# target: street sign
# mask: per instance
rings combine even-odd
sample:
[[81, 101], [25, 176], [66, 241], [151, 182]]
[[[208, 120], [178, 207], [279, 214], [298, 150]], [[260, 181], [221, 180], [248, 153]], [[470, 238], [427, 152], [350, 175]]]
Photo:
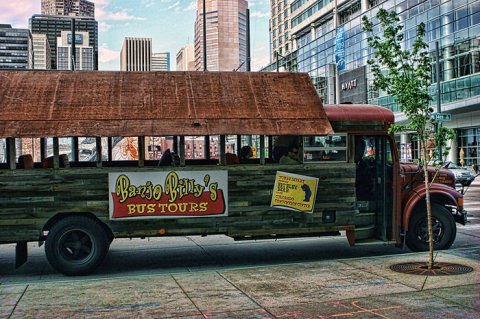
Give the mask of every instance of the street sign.
[[433, 113], [433, 116], [436, 121], [451, 121], [451, 114], [443, 113]]

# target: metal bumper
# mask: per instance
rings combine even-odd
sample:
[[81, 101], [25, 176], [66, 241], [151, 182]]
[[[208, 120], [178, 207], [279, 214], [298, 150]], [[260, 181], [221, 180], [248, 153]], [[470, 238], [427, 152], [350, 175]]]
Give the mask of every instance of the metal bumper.
[[458, 223], [463, 224], [461, 225], [466, 225], [467, 223], [467, 212], [466, 210], [462, 208], [461, 210], [457, 210], [457, 213], [452, 216], [454, 216], [454, 220]]

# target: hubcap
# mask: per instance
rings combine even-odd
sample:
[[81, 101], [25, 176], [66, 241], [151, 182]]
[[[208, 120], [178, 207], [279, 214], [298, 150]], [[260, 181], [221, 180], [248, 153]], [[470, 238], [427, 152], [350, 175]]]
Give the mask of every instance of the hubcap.
[[64, 233], [59, 240], [59, 243], [58, 247], [60, 255], [66, 260], [70, 262], [81, 263], [88, 261], [92, 256], [94, 252], [94, 247], [93, 242], [89, 234], [83, 231], [84, 230], [74, 229], [75, 230], [70, 230]]
[[[442, 223], [437, 219], [433, 217], [432, 218], [432, 223], [433, 239], [434, 243], [438, 243], [442, 238], [444, 234], [444, 228]], [[420, 221], [419, 220], [419, 224], [417, 228], [417, 238], [421, 240], [424, 243], [428, 244], [428, 222], [427, 218], [425, 218]]]

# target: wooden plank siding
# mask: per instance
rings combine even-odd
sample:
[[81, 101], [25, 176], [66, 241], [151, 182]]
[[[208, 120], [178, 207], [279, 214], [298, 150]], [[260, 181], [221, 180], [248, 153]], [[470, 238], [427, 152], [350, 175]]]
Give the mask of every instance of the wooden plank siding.
[[[175, 168], [175, 170], [229, 170], [229, 215], [225, 217], [182, 218], [137, 220], [121, 220], [110, 221], [108, 215], [108, 172], [126, 172], [171, 171], [173, 167], [117, 168], [78, 168], [62, 169], [0, 170], [0, 243], [38, 240], [44, 227], [50, 218], [58, 214], [67, 213], [91, 213], [107, 224], [116, 237], [159, 236], [159, 229], [166, 229], [166, 235], [224, 234], [234, 237], [241, 236], [266, 236], [272, 234], [281, 235], [312, 234], [342, 230], [345, 225], [353, 226], [355, 219], [355, 163], [324, 163], [304, 165], [273, 165], [197, 166]], [[311, 176], [319, 177], [319, 185], [314, 213], [310, 214], [294, 212], [270, 207], [270, 203], [277, 170]], [[336, 210], [336, 219], [334, 223], [324, 224], [321, 219], [324, 210]]]

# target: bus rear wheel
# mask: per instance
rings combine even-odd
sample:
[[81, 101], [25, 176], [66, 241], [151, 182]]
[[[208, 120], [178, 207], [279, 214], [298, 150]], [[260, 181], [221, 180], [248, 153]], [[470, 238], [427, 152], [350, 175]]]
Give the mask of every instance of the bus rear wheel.
[[109, 245], [109, 240], [105, 231], [99, 223], [91, 218], [84, 216], [71, 216], [63, 219], [53, 225], [48, 234], [45, 244], [45, 250], [47, 258], [51, 266], [58, 271], [66, 275], [86, 275], [90, 273], [102, 262], [108, 251]]
[[[432, 224], [433, 230], [434, 250], [441, 250], [448, 249], [454, 242], [456, 235], [456, 225], [453, 217], [449, 210], [441, 205], [432, 203]], [[421, 208], [416, 210], [410, 219], [409, 225], [409, 229], [406, 236], [406, 244], [411, 250], [417, 252], [429, 250], [427, 216], [426, 207], [422, 206]]]

